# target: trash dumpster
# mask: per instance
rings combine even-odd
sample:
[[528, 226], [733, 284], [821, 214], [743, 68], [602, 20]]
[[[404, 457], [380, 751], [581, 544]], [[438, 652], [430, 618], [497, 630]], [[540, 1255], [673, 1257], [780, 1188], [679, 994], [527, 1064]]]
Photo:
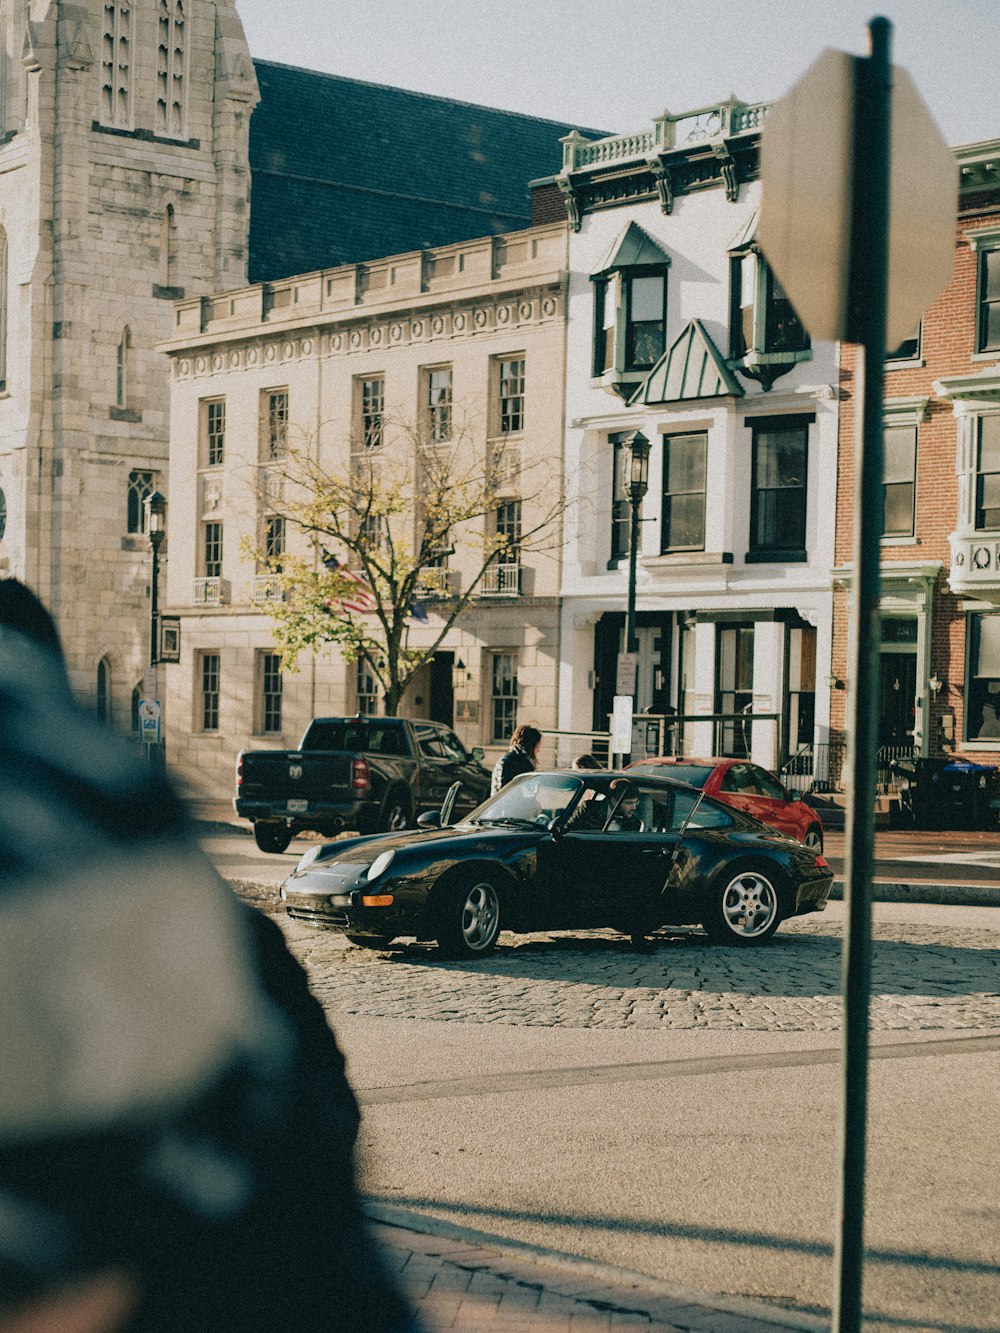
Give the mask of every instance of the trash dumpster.
[[935, 815], [941, 828], [980, 830], [995, 828], [1000, 822], [1000, 772], [993, 766], [978, 764], [960, 757], [953, 757], [939, 770], [931, 775], [932, 802], [936, 809]]
[[948, 826], [941, 822], [943, 815], [940, 801], [941, 795], [940, 781], [943, 770], [953, 761], [950, 755], [933, 757], [916, 756], [895, 761], [891, 766], [892, 773], [900, 780], [900, 801], [903, 812], [911, 819], [914, 826], [921, 829], [932, 829]]

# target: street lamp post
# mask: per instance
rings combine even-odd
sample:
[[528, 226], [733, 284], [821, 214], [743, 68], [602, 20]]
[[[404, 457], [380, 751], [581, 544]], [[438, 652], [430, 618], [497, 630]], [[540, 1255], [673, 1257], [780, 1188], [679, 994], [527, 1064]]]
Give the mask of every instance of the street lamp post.
[[[165, 534], [166, 500], [160, 492], [155, 491], [144, 500], [146, 528], [151, 550], [149, 670], [144, 688], [145, 700], [140, 702], [140, 734], [145, 744], [146, 756], [150, 764], [162, 762], [162, 752], [160, 748], [161, 726], [159, 714], [158, 666], [159, 652], [158, 595], [159, 553]], [[151, 725], [152, 735], [144, 729]]]
[[146, 527], [151, 549], [150, 650], [149, 662], [151, 667], [155, 668], [158, 661], [158, 585], [159, 551], [165, 535], [166, 499], [159, 491], [155, 491], [144, 500], [146, 515]]
[[623, 442], [629, 451], [629, 490], [631, 526], [630, 531], [628, 600], [626, 627], [626, 652], [633, 653], [638, 651], [636, 631], [636, 577], [641, 503], [648, 489], [648, 473], [650, 442], [640, 431], [636, 431]]

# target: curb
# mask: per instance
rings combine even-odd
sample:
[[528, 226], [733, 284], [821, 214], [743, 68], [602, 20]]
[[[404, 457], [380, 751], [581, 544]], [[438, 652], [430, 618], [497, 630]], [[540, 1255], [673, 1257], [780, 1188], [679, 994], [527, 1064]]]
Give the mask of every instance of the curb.
[[[991, 906], [1000, 907], [1000, 884], [954, 883], [937, 883], [926, 881], [919, 881], [908, 883], [875, 880], [872, 884], [872, 901], [883, 903], [911, 902], [939, 905], [971, 907]], [[835, 878], [830, 897], [830, 901], [842, 901], [844, 897], [844, 880]]]
[[755, 1299], [706, 1292], [637, 1272], [540, 1246], [460, 1226], [454, 1223], [391, 1205], [369, 1202], [362, 1199], [363, 1212], [369, 1220], [419, 1234], [435, 1236], [493, 1252], [499, 1256], [557, 1270], [580, 1280], [581, 1295], [593, 1296], [594, 1282], [631, 1290], [639, 1298], [675, 1301], [678, 1305], [695, 1306], [779, 1328], [798, 1330], [802, 1333], [828, 1333], [829, 1322], [818, 1317], [787, 1311]]

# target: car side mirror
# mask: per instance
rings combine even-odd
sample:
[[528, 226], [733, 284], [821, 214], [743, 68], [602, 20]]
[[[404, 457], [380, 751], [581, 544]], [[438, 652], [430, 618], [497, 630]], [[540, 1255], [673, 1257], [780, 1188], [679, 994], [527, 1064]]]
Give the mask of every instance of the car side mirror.
[[482, 761], [485, 756], [485, 750], [480, 746], [475, 746], [471, 751], [471, 756], [474, 761]]
[[417, 827], [425, 829], [435, 829], [440, 827], [441, 823], [441, 812], [438, 810], [434, 810], [423, 813], [417, 817]]

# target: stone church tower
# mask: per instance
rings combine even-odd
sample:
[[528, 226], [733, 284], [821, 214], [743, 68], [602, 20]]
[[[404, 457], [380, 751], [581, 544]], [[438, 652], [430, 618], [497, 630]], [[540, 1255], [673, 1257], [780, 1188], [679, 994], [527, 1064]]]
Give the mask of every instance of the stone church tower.
[[166, 489], [169, 388], [164, 359], [154, 346], [171, 333], [174, 299], [230, 289], [246, 283], [249, 198], [248, 133], [259, 89], [234, 0], [0, 0], [0, 573], [20, 576], [41, 595], [57, 617], [75, 691], [127, 732], [148, 658], [150, 555], [142, 500], [152, 489]]

